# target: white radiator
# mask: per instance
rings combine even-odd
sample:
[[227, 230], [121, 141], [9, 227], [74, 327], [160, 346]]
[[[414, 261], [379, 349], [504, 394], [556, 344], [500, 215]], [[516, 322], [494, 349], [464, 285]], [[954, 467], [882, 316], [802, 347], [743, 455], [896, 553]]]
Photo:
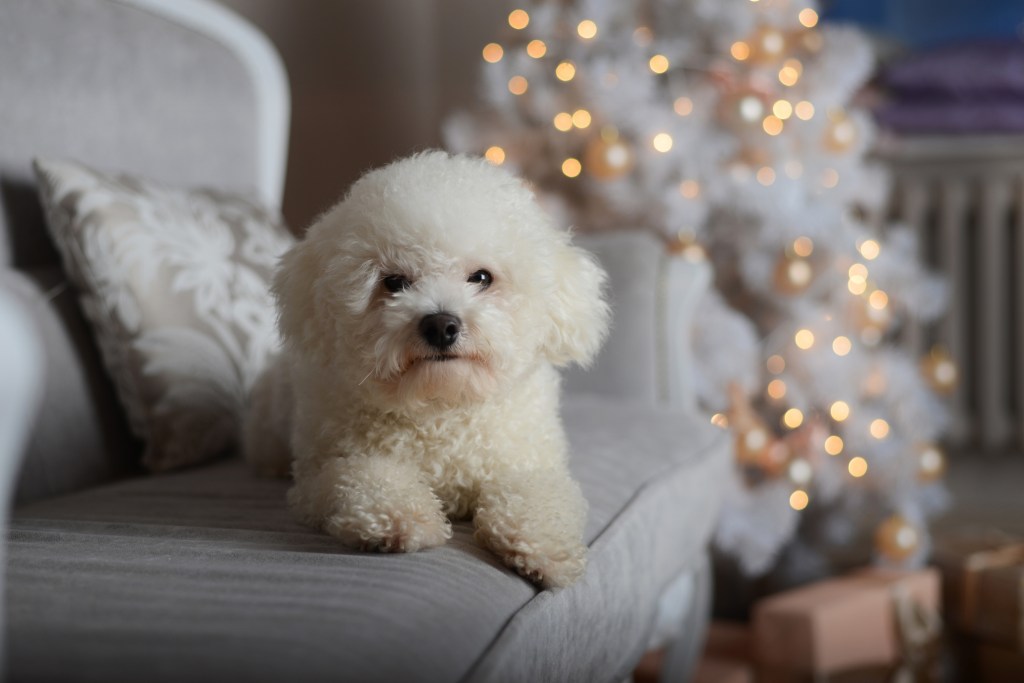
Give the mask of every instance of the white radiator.
[[1024, 445], [1024, 262], [1024, 137], [940, 137], [884, 141], [877, 156], [892, 169], [894, 183], [891, 207], [892, 217], [908, 222], [919, 234], [922, 258], [946, 277], [950, 286], [949, 312], [938, 324], [928, 329], [908, 329], [903, 342], [919, 356], [934, 344], [946, 345], [960, 368], [960, 382], [951, 399], [954, 418], [950, 440], [952, 446], [978, 448], [990, 451], [1021, 450]]

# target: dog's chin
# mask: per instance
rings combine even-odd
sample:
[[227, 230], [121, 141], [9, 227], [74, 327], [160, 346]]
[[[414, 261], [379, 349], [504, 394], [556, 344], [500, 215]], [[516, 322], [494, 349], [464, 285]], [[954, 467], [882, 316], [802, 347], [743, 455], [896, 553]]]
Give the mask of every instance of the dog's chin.
[[462, 405], [479, 401], [494, 393], [497, 388], [496, 378], [484, 360], [476, 357], [465, 357], [439, 354], [412, 359], [398, 376], [381, 386], [387, 396], [399, 406], [418, 407], [431, 404]]

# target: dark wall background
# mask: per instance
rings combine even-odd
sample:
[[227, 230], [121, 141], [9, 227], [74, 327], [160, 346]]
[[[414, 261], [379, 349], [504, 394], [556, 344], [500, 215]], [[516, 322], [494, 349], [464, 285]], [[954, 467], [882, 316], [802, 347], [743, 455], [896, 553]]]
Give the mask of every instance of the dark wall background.
[[825, 18], [854, 21], [914, 48], [924, 48], [963, 40], [1021, 38], [1024, 27], [1024, 0], [825, 0], [822, 4]]

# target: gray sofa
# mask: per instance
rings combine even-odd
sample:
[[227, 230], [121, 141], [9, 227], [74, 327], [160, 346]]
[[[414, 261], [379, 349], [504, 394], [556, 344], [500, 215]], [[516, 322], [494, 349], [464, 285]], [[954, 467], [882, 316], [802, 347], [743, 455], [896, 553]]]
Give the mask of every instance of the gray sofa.
[[[569, 590], [542, 591], [510, 572], [474, 542], [465, 524], [443, 548], [409, 555], [356, 554], [291, 519], [283, 503], [287, 482], [254, 478], [237, 457], [171, 474], [146, 475], [88, 329], [46, 234], [31, 175], [32, 156], [72, 157], [105, 169], [136, 172], [167, 183], [258, 191], [271, 204], [281, 200], [288, 93], [279, 62], [263, 38], [227, 11], [198, 0], [6, 0], [0, 4], [0, 296], [0, 337], [24, 340], [4, 346], [0, 367], [26, 368], [21, 381], [0, 381], [0, 405], [33, 406], [32, 393], [43, 396], [36, 420], [0, 418], [0, 495], [12, 491], [15, 503], [6, 534], [4, 667], [10, 680], [135, 681], [141, 680], [610, 681], [625, 679], [652, 638], [660, 610], [674, 625], [669, 663], [674, 675], [684, 676], [702, 639], [707, 617], [707, 541], [715, 520], [728, 454], [726, 435], [687, 411], [685, 348], [667, 354], [656, 338], [662, 298], [650, 294], [669, 281], [693, 294], [707, 278], [700, 268], [663, 260], [656, 245], [639, 237], [597, 238], [589, 245], [610, 261], [617, 315], [637, 318], [619, 325], [594, 374], [569, 376], [564, 413], [572, 449], [572, 468], [591, 506], [585, 537], [592, 551], [587, 575]], [[622, 257], [659, 260], [659, 272], [625, 267]], [[677, 309], [669, 321], [674, 339], [690, 322]], [[29, 385], [35, 356], [42, 356], [45, 379]]]

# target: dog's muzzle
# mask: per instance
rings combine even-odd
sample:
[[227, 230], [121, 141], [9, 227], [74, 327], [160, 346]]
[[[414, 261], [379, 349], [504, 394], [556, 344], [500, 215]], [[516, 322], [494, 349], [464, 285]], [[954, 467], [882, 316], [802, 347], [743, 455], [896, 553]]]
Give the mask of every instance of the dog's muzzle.
[[461, 320], [457, 317], [448, 313], [441, 312], [428, 315], [422, 318], [419, 324], [419, 331], [421, 336], [431, 347], [440, 351], [445, 351], [455, 344], [461, 331]]

